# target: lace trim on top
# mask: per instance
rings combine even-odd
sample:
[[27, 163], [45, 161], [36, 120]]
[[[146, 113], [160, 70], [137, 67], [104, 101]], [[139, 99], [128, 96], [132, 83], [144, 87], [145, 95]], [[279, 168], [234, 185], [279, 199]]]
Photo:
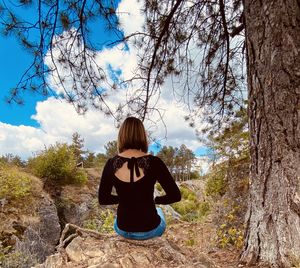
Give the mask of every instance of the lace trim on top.
[[[135, 158], [138, 167], [144, 170], [144, 173], [146, 173], [149, 168], [150, 164], [150, 155], [146, 155], [141, 157]], [[122, 167], [124, 163], [129, 161], [132, 158], [127, 158], [120, 156], [116, 155], [113, 159], [112, 167], [113, 165], [113, 173], [117, 173], [115, 172]]]

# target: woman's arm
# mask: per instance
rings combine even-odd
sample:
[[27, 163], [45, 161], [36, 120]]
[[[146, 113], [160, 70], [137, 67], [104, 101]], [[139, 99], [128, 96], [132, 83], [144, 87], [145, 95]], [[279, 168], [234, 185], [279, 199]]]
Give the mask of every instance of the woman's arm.
[[179, 189], [168, 169], [164, 163], [160, 158], [156, 157], [156, 160], [153, 167], [155, 170], [156, 176], [158, 181], [164, 190], [166, 194], [162, 196], [156, 196], [154, 200], [156, 204], [168, 204], [180, 201], [181, 199], [181, 194]]
[[112, 174], [111, 169], [112, 171], [111, 164], [111, 159], [109, 159], [106, 163], [103, 170], [99, 187], [98, 194], [98, 200], [100, 205], [106, 205], [117, 204], [119, 203], [119, 199], [118, 196], [114, 195], [111, 194], [113, 185], [112, 182]]

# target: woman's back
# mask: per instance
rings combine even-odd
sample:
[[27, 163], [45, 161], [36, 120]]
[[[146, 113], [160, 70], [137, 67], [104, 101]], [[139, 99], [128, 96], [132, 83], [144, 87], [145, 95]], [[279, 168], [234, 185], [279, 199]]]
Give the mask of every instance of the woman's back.
[[[147, 154], [148, 150], [148, 141], [145, 129], [141, 120], [134, 117], [127, 117], [119, 129], [117, 146], [119, 154], [109, 159], [105, 165], [100, 183], [98, 195], [99, 203], [103, 205], [118, 204], [117, 216], [114, 223], [114, 228], [117, 233], [127, 238], [136, 239], [148, 239], [153, 237], [162, 235], [166, 227], [165, 219], [161, 208], [156, 208], [155, 204], [167, 204], [180, 201], [181, 197], [180, 191], [168, 170], [166, 166], [160, 158]], [[154, 197], [154, 186], [157, 180], [160, 183], [166, 194], [162, 196]], [[116, 189], [117, 195], [111, 194], [113, 186]]]
[[[156, 212], [155, 204], [166, 204], [176, 202], [180, 200], [180, 192], [177, 186], [167, 168], [160, 158], [150, 155], [143, 155], [139, 157], [132, 157], [130, 158], [119, 155], [110, 159], [104, 169], [99, 189], [99, 202], [103, 204], [110, 200], [114, 199], [114, 203], [118, 203], [118, 225], [122, 230], [129, 231], [147, 231], [152, 229], [159, 224], [160, 219]], [[154, 198], [154, 186], [157, 180], [166, 192], [166, 195]], [[110, 194], [112, 186], [116, 187], [117, 197]], [[110, 189], [104, 193], [103, 189]]]

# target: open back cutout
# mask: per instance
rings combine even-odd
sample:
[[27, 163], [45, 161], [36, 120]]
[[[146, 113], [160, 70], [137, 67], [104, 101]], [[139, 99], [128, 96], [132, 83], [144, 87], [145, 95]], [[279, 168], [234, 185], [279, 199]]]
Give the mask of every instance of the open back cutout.
[[[122, 166], [121, 168], [117, 169], [116, 173], [115, 171], [115, 175], [119, 180], [130, 183], [130, 170], [128, 169], [127, 162], [125, 162]], [[142, 168], [138, 167], [140, 172], [140, 176], [138, 178], [135, 172], [133, 173], [134, 175], [134, 182], [137, 181], [143, 177], [144, 177], [144, 170]]]
[[151, 156], [150, 155], [146, 155], [141, 157], [136, 157], [128, 158], [117, 155], [113, 160], [113, 172], [116, 178], [120, 180], [121, 181], [130, 183], [132, 178], [132, 182], [134, 182], [138, 181], [144, 177], [150, 165], [149, 166]]

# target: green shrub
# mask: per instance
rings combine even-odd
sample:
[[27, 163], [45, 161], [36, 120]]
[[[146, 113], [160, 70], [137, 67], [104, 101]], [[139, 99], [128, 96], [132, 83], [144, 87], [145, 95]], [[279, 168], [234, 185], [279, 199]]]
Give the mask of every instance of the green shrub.
[[201, 217], [205, 216], [209, 213], [210, 209], [210, 207], [209, 202], [205, 201], [201, 202], [199, 204], [199, 217]]
[[244, 228], [243, 224], [240, 223], [240, 217], [239, 215], [241, 208], [240, 206], [233, 204], [229, 204], [226, 202], [224, 202], [224, 210], [226, 210], [226, 206], [227, 207], [231, 209], [222, 217], [223, 222], [221, 223], [217, 229], [217, 245], [223, 248], [229, 246], [233, 246], [240, 249], [242, 246], [244, 241], [243, 238]]
[[84, 221], [83, 226], [85, 228], [93, 230], [100, 232], [101, 226], [102, 224], [100, 220], [95, 218], [91, 219], [88, 219]]
[[82, 170], [76, 167], [76, 159], [74, 154], [74, 150], [66, 144], [61, 144], [57, 143], [56, 145], [52, 145], [48, 148], [47, 148], [35, 157], [29, 160], [28, 165], [31, 169], [34, 174], [42, 178], [49, 179], [53, 181], [57, 182], [61, 184], [73, 184], [71, 183], [82, 184], [87, 181], [87, 177], [86, 173]]
[[32, 186], [32, 182], [29, 176], [17, 170], [17, 168], [9, 167], [1, 164], [0, 169], [0, 200], [1, 198], [5, 198], [8, 200], [14, 200], [19, 199], [25, 197], [30, 194], [30, 193]]
[[209, 174], [206, 184], [205, 191], [206, 195], [215, 197], [216, 196], [222, 196], [225, 194], [226, 190], [225, 171], [226, 170], [222, 167], [224, 166], [218, 166], [214, 171]]
[[232, 226], [231, 227], [226, 224], [221, 224], [223, 225], [220, 225], [217, 231], [218, 242], [218, 246], [219, 246], [223, 248], [228, 246], [231, 245], [237, 248], [241, 248], [243, 245], [243, 232], [242, 230]]
[[181, 219], [188, 222], [200, 220], [208, 214], [209, 210], [209, 203], [204, 201], [205, 202], [199, 202], [195, 193], [187, 188], [182, 186], [180, 186], [180, 191], [182, 196], [182, 200], [179, 202], [172, 204], [172, 207], [180, 214], [182, 218]]
[[84, 184], [86, 183], [88, 179], [87, 174], [83, 169], [76, 169], [75, 176], [74, 174], [73, 182], [77, 184]]
[[108, 210], [104, 210], [106, 211], [101, 212], [100, 216], [103, 222], [102, 226], [101, 224], [100, 232], [107, 233], [112, 233], [114, 230], [113, 226], [114, 222], [114, 215], [112, 211], [107, 209]]
[[86, 220], [83, 225], [85, 229], [86, 228], [91, 229], [97, 231], [101, 233], [110, 233], [114, 232], [113, 223], [114, 225], [114, 214], [111, 210], [107, 209], [100, 212], [99, 217], [94, 218]]

